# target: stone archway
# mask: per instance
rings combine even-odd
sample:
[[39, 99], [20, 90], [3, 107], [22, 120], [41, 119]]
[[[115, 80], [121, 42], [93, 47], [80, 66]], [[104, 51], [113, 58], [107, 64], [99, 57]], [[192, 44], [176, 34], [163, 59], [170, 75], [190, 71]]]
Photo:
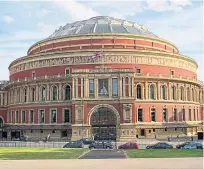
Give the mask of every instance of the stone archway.
[[120, 116], [118, 112], [113, 106], [106, 104], [100, 104], [92, 108], [88, 116], [89, 120], [89, 124], [91, 127], [91, 133], [95, 140], [116, 140], [118, 135], [118, 127], [120, 123]]

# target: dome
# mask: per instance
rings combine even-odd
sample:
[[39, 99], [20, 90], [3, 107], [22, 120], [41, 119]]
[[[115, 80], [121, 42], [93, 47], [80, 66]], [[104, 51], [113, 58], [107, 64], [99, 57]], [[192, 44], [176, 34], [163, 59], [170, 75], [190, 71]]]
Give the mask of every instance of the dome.
[[52, 34], [49, 38], [53, 38], [57, 37], [73, 35], [89, 34], [96, 33], [128, 33], [132, 34], [145, 35], [149, 36], [158, 37], [150, 31], [144, 26], [137, 23], [132, 22], [115, 18], [106, 16], [96, 16], [98, 17], [93, 17], [87, 20], [78, 21], [70, 24], [71, 23], [69, 23], [64, 26], [62, 26]]

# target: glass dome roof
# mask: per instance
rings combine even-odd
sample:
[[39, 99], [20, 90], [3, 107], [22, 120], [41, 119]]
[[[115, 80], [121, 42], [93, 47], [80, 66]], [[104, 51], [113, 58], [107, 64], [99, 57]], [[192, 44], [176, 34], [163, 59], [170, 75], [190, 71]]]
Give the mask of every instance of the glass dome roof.
[[106, 16], [97, 16], [99, 17], [94, 17], [87, 20], [78, 21], [70, 24], [69, 23], [64, 26], [62, 26], [52, 34], [49, 38], [53, 38], [58, 37], [72, 35], [88, 34], [95, 33], [129, 33], [134, 34], [145, 35], [149, 36], [158, 37], [150, 31], [144, 26], [137, 23], [132, 22], [115, 18]]

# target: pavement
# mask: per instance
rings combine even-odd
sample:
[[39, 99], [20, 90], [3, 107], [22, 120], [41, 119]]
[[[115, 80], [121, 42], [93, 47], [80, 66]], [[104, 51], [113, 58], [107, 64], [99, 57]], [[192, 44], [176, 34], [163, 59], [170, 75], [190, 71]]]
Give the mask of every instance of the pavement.
[[126, 153], [122, 150], [92, 150], [90, 151], [79, 158], [80, 159], [122, 159], [127, 158], [126, 155]]
[[3, 169], [69, 169], [67, 168], [74, 169], [95, 169], [93, 168], [102, 169], [137, 169], [135, 168], [142, 169], [202, 169], [203, 167], [203, 162], [202, 158], [167, 158], [169, 159], [164, 158], [160, 159], [161, 158], [155, 159], [148, 158], [144, 159], [89, 159], [83, 160], [79, 159], [73, 160], [15, 160], [0, 160], [0, 168]]

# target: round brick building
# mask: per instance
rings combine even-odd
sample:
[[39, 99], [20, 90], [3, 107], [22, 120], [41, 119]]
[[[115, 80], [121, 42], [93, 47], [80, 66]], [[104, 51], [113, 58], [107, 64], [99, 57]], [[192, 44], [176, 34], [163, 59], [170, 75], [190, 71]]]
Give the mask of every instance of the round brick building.
[[[23, 136], [27, 136], [29, 140], [39, 139], [43, 139], [50, 134], [50, 139], [79, 139], [83, 137], [91, 137], [97, 139], [110, 139], [122, 141], [133, 140], [146, 137], [162, 137], [184, 135], [193, 135], [202, 130], [202, 125], [203, 111], [202, 107], [203, 101], [203, 89], [201, 83], [197, 78], [197, 64], [192, 58], [182, 55], [173, 43], [158, 37], [143, 26], [136, 23], [110, 17], [101, 16], [71, 23], [59, 28], [49, 37], [36, 43], [29, 48], [26, 56], [20, 58], [12, 62], [9, 67], [10, 73], [10, 78], [9, 82], [2, 82], [0, 86], [0, 122], [2, 126], [1, 132], [3, 137], [8, 139]], [[95, 55], [99, 51], [102, 56]]]

